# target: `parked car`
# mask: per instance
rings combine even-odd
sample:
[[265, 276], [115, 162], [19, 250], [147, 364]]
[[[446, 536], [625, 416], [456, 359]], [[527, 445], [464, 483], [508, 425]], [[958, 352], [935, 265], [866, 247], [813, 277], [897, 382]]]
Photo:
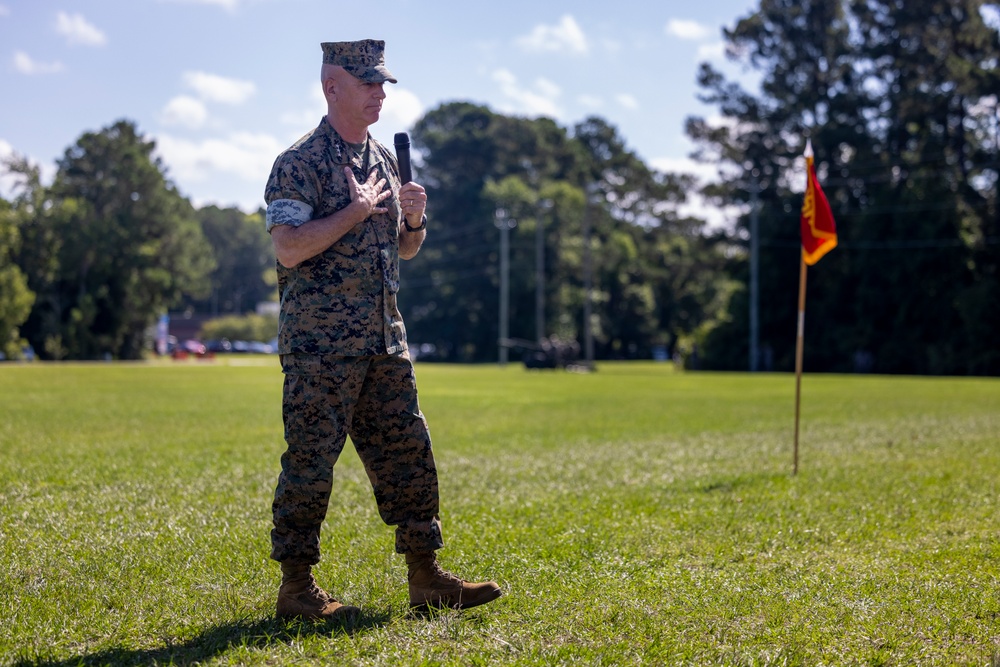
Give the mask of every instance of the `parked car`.
[[205, 346], [208, 352], [218, 353], [231, 352], [232, 350], [232, 343], [226, 338], [215, 340], [210, 340], [205, 342]]
[[193, 339], [189, 339], [182, 342], [180, 346], [180, 349], [189, 354], [201, 356], [206, 354], [207, 350], [205, 345], [199, 341]]

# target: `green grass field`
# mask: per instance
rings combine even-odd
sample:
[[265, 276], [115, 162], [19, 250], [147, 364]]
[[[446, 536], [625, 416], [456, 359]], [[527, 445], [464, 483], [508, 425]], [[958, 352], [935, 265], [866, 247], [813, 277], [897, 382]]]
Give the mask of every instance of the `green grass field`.
[[494, 578], [506, 589], [503, 599], [481, 608], [420, 618], [408, 616], [404, 564], [392, 551], [393, 533], [378, 518], [366, 476], [350, 446], [340, 461], [317, 575], [323, 586], [364, 613], [354, 626], [278, 622], [272, 618], [279, 569], [269, 558], [270, 503], [281, 451], [280, 372], [272, 357], [241, 366], [237, 357], [215, 364], [0, 365], [0, 663], [7, 665], [632, 665], [1000, 665], [1000, 481], [1000, 380], [817, 376], [803, 378], [800, 474], [792, 473], [794, 378], [788, 375], [677, 373], [664, 363], [604, 364], [593, 374], [417, 364], [421, 403], [431, 427], [439, 469], [446, 548], [439, 553], [444, 566], [468, 578]]

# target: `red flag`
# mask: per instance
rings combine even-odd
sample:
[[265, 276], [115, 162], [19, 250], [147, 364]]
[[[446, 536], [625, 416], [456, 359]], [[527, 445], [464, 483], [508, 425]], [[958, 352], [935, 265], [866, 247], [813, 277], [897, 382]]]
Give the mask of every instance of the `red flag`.
[[810, 266], [816, 264], [823, 256], [837, 245], [836, 225], [827, 199], [816, 177], [811, 142], [807, 141], [805, 154], [807, 167], [807, 185], [800, 220], [804, 263]]

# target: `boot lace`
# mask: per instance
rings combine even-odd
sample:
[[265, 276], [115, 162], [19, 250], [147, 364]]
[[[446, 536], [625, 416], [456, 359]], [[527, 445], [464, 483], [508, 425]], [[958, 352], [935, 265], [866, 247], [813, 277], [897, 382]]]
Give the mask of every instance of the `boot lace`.
[[441, 579], [460, 584], [465, 583], [461, 578], [443, 569], [435, 559], [431, 566], [434, 574]]
[[305, 592], [307, 596], [322, 600], [324, 602], [328, 602], [333, 601], [332, 596], [316, 584], [315, 580], [310, 577], [310, 582]]

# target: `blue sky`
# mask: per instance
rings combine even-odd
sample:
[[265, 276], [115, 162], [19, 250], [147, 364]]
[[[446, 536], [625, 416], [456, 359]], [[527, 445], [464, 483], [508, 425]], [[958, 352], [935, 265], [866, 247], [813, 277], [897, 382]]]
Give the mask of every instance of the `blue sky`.
[[[379, 3], [305, 0], [0, 0], [0, 157], [16, 151], [42, 166], [45, 177], [51, 178], [56, 160], [84, 132], [98, 130], [122, 118], [135, 121], [143, 135], [155, 140], [169, 178], [197, 205], [216, 204], [253, 210], [262, 204], [263, 186], [275, 155], [319, 122], [325, 111], [318, 80], [322, 42], [370, 38], [386, 40], [386, 63], [400, 83], [388, 86], [382, 117], [371, 133], [389, 145], [395, 132], [409, 129], [424, 112], [444, 102], [463, 100], [487, 105], [494, 111], [532, 117], [545, 114], [567, 128], [590, 115], [600, 115], [617, 128], [630, 148], [656, 168], [683, 169], [692, 148], [683, 133], [684, 118], [693, 115], [711, 116], [715, 112], [696, 101], [698, 64], [709, 60], [728, 73], [739, 74], [723, 57], [721, 30], [752, 11], [756, 0], [705, 0], [693, 3], [653, 2], [649, 0], [579, 1], [385, 0]], [[0, 193], [9, 194], [10, 180], [0, 178]]]

